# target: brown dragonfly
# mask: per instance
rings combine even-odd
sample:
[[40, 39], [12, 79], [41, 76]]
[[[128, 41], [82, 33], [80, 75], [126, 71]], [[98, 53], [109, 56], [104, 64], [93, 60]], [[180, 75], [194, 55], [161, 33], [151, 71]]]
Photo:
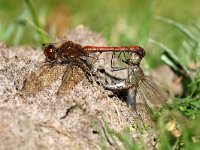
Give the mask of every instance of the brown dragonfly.
[[[153, 108], [158, 108], [168, 103], [169, 101], [169, 97], [167, 93], [157, 84], [151, 79], [147, 76], [145, 76], [143, 71], [139, 64], [133, 64], [130, 60], [127, 68], [128, 74], [128, 75], [127, 79], [120, 79], [114, 78], [115, 82], [116, 83], [106, 84], [105, 82], [99, 81], [100, 83], [105, 89], [113, 91], [115, 93], [121, 98], [125, 99], [135, 112], [138, 113], [138, 106], [140, 106], [139, 108], [139, 112], [147, 117], [147, 113], [150, 120], [152, 120], [152, 115], [150, 115], [152, 111]], [[114, 76], [108, 73], [104, 73], [111, 78]]]
[[60, 78], [62, 82], [58, 89], [58, 95], [64, 95], [68, 91], [72, 89], [75, 85], [85, 78], [86, 78], [91, 82], [93, 82], [92, 75], [94, 72], [93, 62], [91, 58], [95, 58], [88, 54], [99, 52], [129, 52], [131, 53], [130, 57], [135, 57], [135, 61], [136, 59], [138, 64], [145, 55], [144, 49], [138, 46], [128, 46], [112, 47], [84, 46], [84, 47], [79, 44], [75, 43], [71, 41], [62, 41], [55, 43], [50, 43], [44, 46], [44, 54], [46, 57], [46, 65], [42, 65], [37, 71], [36, 73], [32, 73], [28, 80], [25, 83], [23, 90], [28, 93], [32, 93], [34, 94], [41, 91], [46, 87], [48, 87], [54, 82]]

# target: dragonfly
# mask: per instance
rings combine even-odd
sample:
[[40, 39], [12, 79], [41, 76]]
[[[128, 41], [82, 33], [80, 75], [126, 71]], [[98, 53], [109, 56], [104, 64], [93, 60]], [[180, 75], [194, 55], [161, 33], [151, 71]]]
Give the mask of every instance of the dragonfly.
[[[44, 54], [49, 62], [55, 63], [56, 62], [65, 62], [74, 61], [74, 58], [81, 57], [81, 58], [86, 57], [84, 58], [88, 59], [89, 54], [94, 53], [101, 52], [99, 53], [106, 52], [121, 52], [119, 53], [129, 52], [130, 54], [128, 58], [128, 60], [131, 60], [130, 57], [136, 57], [133, 59], [137, 62], [134, 63], [139, 63], [145, 55], [146, 53], [144, 49], [142, 47], [138, 46], [81, 46], [80, 44], [70, 41], [61, 41], [61, 42], [46, 44], [48, 45], [44, 45]], [[120, 59], [123, 61], [125, 60]]]
[[[158, 108], [168, 103], [169, 99], [169, 97], [167, 93], [157, 84], [149, 77], [144, 75], [143, 69], [140, 66], [140, 64], [134, 64], [129, 62], [128, 67], [127, 66], [128, 75], [127, 79], [118, 79], [118, 82], [107, 84], [99, 80], [100, 84], [105, 88], [103, 89], [114, 91], [112, 92], [116, 93], [127, 101], [127, 102], [136, 113], [139, 112], [136, 110], [138, 110], [137, 106], [139, 105], [145, 107], [141, 109], [143, 114], [144, 110], [146, 112], [152, 112], [153, 107], [154, 108]], [[108, 73], [105, 74], [111, 78], [113, 78], [113, 76]], [[152, 119], [152, 116], [150, 116], [150, 119]], [[116, 78], [115, 81], [117, 80]]]
[[84, 77], [93, 83], [92, 75], [95, 74], [94, 71], [93, 61], [89, 58], [95, 58], [89, 54], [93, 53], [102, 52], [129, 52], [133, 54], [129, 56], [136, 56], [137, 64], [145, 55], [145, 50], [138, 46], [128, 46], [112, 47], [104, 46], [106, 47], [100, 46], [81, 46], [80, 44], [70, 41], [58, 41], [60, 42], [44, 44], [44, 53], [46, 61], [45, 62], [46, 65], [42, 65], [37, 71], [36, 73], [32, 73], [30, 77], [26, 81], [23, 90], [27, 93], [32, 93], [34, 94], [41, 91], [45, 88], [50, 86], [50, 85], [61, 77], [61, 84], [58, 89], [57, 94], [59, 95], [63, 95], [72, 89], [78, 83], [83, 80]]

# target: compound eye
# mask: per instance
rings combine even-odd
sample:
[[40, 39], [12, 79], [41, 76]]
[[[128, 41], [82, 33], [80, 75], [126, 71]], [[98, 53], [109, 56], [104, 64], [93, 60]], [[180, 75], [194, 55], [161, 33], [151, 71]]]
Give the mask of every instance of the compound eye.
[[145, 50], [141, 47], [138, 47], [138, 51], [135, 53], [140, 56], [139, 57], [143, 58], [146, 54]]
[[55, 60], [55, 47], [51, 44], [47, 46], [45, 46], [44, 50], [44, 54], [48, 59]]

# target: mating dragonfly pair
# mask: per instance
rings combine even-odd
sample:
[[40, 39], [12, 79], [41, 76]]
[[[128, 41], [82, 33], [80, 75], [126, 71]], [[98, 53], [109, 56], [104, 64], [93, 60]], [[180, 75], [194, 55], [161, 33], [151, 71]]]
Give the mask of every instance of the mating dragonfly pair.
[[[61, 71], [62, 77], [62, 82], [58, 90], [57, 95], [63, 95], [77, 83], [82, 80], [84, 76], [91, 82], [95, 81], [94, 80], [106, 89], [116, 92], [116, 91], [123, 92], [127, 93], [127, 102], [131, 105], [134, 110], [136, 110], [136, 97], [137, 97], [150, 107], [154, 107], [162, 105], [166, 103], [167, 99], [165, 93], [161, 90], [157, 84], [150, 79], [144, 75], [142, 68], [140, 67], [140, 63], [143, 58], [146, 54], [144, 49], [138, 46], [126, 46], [114, 47], [86, 46], [82, 46], [78, 44], [71, 41], [60, 41], [62, 42], [52, 43], [44, 45], [44, 54], [46, 57], [46, 61], [48, 65], [42, 67], [37, 77], [34, 75], [31, 76], [29, 81], [26, 82], [24, 89], [29, 92], [36, 92], [42, 90], [44, 87], [49, 86], [52, 82], [58, 78], [59, 71], [55, 69], [59, 67]], [[118, 58], [128, 66], [126, 68], [128, 72], [128, 79], [119, 79], [117, 83], [107, 84], [103, 81], [99, 79], [99, 70], [95, 69], [94, 65], [93, 65], [98, 58], [98, 55], [91, 55], [96, 53], [99, 52], [99, 53], [106, 52], [119, 52]], [[37, 83], [41, 82], [44, 78], [48, 78], [47, 72], [50, 72], [49, 78], [47, 82], [42, 84], [43, 85]], [[111, 67], [115, 70], [117, 69], [113, 67], [112, 59], [114, 58], [114, 53], [111, 60]], [[105, 73], [108, 77], [113, 78], [113, 76], [107, 73]], [[123, 55], [125, 59], [121, 59], [120, 54], [124, 54]], [[69, 81], [73, 81], [73, 85], [70, 84]], [[38, 87], [32, 86], [34, 85], [38, 85]], [[77, 72], [79, 72], [79, 74], [77, 77]], [[82, 74], [80, 75], [80, 71]]]

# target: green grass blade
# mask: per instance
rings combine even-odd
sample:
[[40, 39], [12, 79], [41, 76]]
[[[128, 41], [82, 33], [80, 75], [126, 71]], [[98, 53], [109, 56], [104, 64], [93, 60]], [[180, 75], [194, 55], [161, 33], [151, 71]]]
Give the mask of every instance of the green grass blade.
[[157, 16], [156, 19], [160, 21], [164, 22], [175, 27], [181, 31], [183, 33], [189, 38], [196, 43], [198, 43], [197, 38], [196, 36], [181, 24], [174, 21], [170, 19], [165, 18], [160, 16]]
[[19, 26], [17, 29], [13, 42], [13, 46], [14, 44], [15, 46], [20, 44], [22, 40], [24, 33], [24, 27], [23, 26]]
[[154, 3], [154, 1], [148, 1], [148, 6], [146, 10], [144, 19], [143, 19], [139, 33], [140, 45], [145, 46], [147, 43], [149, 35], [149, 30], [151, 21], [153, 17]]
[[11, 37], [13, 33], [15, 30], [14, 31], [15, 27], [15, 23], [14, 25], [13, 23], [9, 25], [7, 29], [3, 32], [2, 37], [1, 37], [3, 41], [8, 41]]
[[45, 32], [41, 32], [42, 30], [40, 23], [38, 17], [32, 4], [30, 1], [31, 0], [25, 0], [25, 3], [28, 9], [29, 10], [32, 17], [33, 22], [38, 29], [41, 29], [41, 30], [37, 30], [40, 37], [40, 42], [42, 43], [46, 43], [47, 42], [47, 38], [44, 33]]
[[179, 69], [166, 55], [162, 55], [161, 58], [161, 60], [165, 62], [168, 66], [172, 67], [174, 70], [178, 71]]
[[41, 33], [45, 35], [47, 35], [47, 32], [41, 28], [40, 28], [33, 23], [32, 21], [27, 18], [26, 19], [27, 23], [36, 30]]
[[190, 76], [190, 72], [187, 67], [188, 66], [183, 65], [183, 64], [178, 57], [174, 54], [173, 50], [172, 50], [163, 44], [152, 39], [149, 39], [149, 41], [155, 44], [164, 50], [168, 56], [162, 56], [161, 58], [164, 62], [170, 66], [175, 70], [179, 72], [183, 72], [179, 69], [183, 69], [183, 70], [190, 79], [192, 80], [192, 77]]

